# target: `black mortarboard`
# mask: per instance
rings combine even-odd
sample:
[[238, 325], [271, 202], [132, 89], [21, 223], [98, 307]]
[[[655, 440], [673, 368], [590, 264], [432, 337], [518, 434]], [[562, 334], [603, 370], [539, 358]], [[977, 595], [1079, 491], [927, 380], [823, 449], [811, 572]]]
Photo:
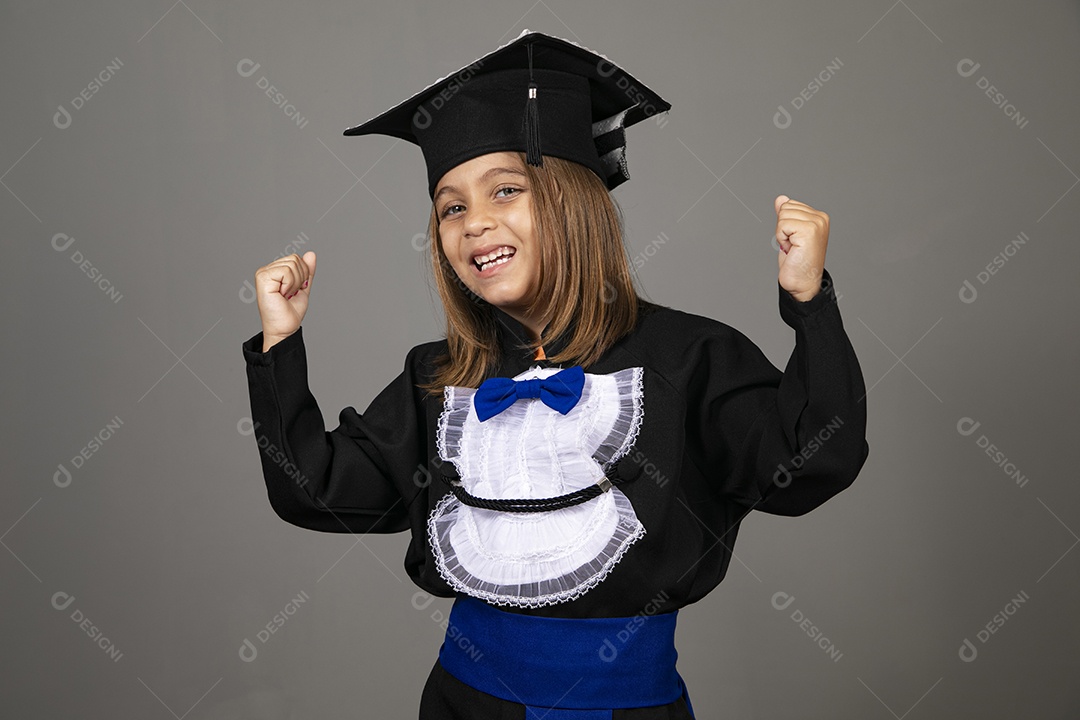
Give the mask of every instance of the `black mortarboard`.
[[611, 190], [629, 178], [625, 157], [625, 127], [670, 109], [670, 104], [607, 58], [572, 42], [542, 33], [524, 30], [517, 38], [442, 79], [380, 115], [344, 131], [344, 135], [385, 134], [420, 145], [428, 170], [429, 196], [433, 196], [437, 181], [454, 166], [483, 154], [501, 151], [525, 151], [529, 164], [542, 165], [541, 153], [574, 161], [591, 168]]

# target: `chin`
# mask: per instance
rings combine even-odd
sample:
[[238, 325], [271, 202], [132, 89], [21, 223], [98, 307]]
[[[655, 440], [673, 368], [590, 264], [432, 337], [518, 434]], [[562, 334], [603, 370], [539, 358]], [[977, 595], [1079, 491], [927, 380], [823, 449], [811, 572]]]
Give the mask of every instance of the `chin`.
[[514, 294], [494, 293], [489, 293], [481, 296], [485, 301], [494, 306], [504, 309], [510, 309], [524, 307], [526, 303], [524, 296]]
[[487, 288], [480, 292], [475, 293], [490, 304], [502, 308], [507, 308], [524, 307], [527, 302], [527, 293], [522, 290], [517, 288], [498, 287], [496, 288]]

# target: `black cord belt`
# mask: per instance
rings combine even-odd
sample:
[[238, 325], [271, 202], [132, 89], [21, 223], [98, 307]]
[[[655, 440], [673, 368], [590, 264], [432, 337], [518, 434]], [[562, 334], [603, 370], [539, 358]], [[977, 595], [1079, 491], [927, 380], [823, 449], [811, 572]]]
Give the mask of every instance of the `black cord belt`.
[[441, 478], [449, 487], [451, 492], [460, 502], [471, 507], [508, 512], [540, 512], [560, 509], [583, 503], [609, 490], [614, 485], [620, 483], [620, 479], [607, 476], [593, 484], [570, 493], [554, 497], [542, 498], [500, 499], [476, 497], [467, 492], [462, 486], [459, 478], [440, 473]]

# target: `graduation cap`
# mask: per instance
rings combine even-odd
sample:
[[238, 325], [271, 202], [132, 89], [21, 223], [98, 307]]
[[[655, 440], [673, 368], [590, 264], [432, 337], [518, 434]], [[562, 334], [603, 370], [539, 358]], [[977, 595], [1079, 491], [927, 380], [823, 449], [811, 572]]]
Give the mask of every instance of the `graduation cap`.
[[442, 176], [456, 165], [483, 154], [501, 151], [525, 151], [528, 164], [542, 167], [542, 154], [573, 160], [593, 170], [611, 190], [629, 178], [625, 156], [625, 128], [671, 108], [669, 103], [606, 57], [565, 39], [526, 29], [514, 40], [433, 83], [415, 95], [372, 119], [343, 131], [345, 136], [384, 134], [419, 144], [426, 162], [430, 197]]

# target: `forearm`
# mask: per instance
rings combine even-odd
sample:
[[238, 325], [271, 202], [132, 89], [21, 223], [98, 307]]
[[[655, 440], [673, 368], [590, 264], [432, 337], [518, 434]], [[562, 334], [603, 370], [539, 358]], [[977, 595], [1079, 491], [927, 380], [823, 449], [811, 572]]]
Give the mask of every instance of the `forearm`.
[[780, 295], [780, 310], [784, 321], [795, 330], [796, 344], [778, 388], [777, 408], [785, 439], [784, 448], [774, 447], [768, 457], [759, 458], [759, 473], [768, 474], [766, 480], [781, 489], [798, 484], [797, 490], [786, 493], [764, 488], [763, 510], [775, 512], [797, 511], [806, 512], [850, 485], [865, 462], [868, 452], [865, 436], [867, 418], [864, 380], [858, 360], [843, 325], [830, 277], [825, 272], [822, 287], [812, 300], [803, 303]]
[[298, 332], [272, 344], [269, 352], [259, 353], [254, 350], [268, 342], [257, 335], [244, 343], [254, 433], [258, 442], [263, 473], [271, 506], [282, 519], [301, 527], [328, 532], [392, 532], [406, 528], [403, 503], [370, 439], [358, 427], [360, 418], [350, 407], [342, 411], [342, 425], [333, 432], [326, 432], [321, 410], [308, 387], [306, 357], [302, 334]]

